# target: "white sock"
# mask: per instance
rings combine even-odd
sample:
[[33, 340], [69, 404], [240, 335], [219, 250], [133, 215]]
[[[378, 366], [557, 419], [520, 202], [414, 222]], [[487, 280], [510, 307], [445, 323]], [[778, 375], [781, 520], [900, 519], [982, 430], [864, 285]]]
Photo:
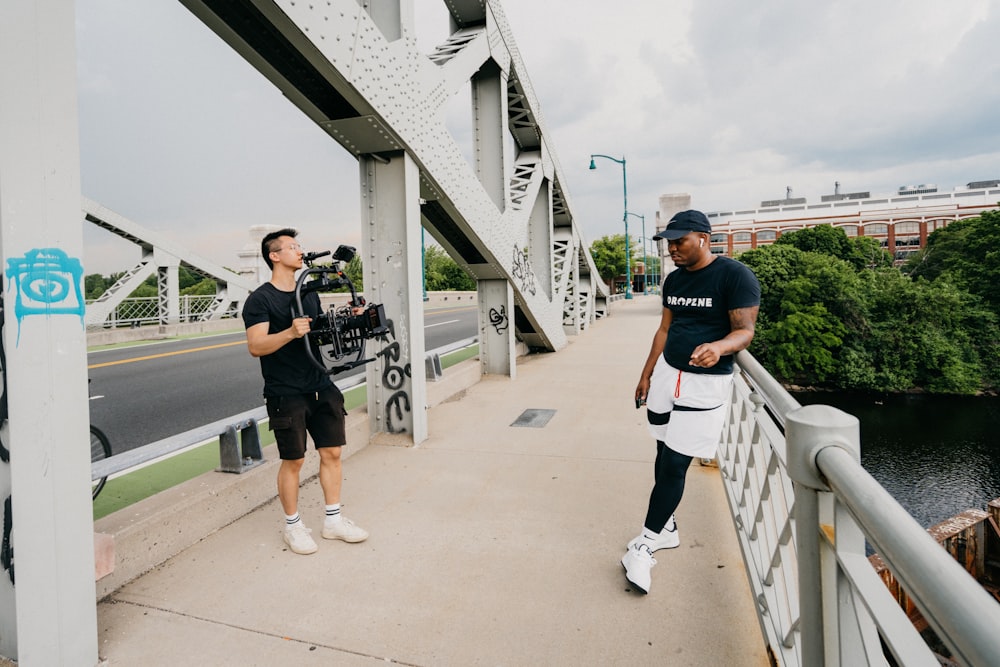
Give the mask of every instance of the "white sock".
[[292, 528], [296, 526], [301, 525], [300, 515], [296, 512], [295, 514], [291, 515], [285, 515], [286, 525], [286, 530]]
[[341, 507], [339, 503], [334, 504], [325, 505], [325, 525], [332, 525], [340, 522], [344, 519], [341, 514]]

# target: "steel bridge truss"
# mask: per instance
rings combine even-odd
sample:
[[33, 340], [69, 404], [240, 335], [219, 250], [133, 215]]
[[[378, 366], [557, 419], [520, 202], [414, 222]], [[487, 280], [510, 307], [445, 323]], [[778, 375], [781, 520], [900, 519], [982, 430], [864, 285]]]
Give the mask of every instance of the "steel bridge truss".
[[[335, 0], [313, 3], [284, 0], [180, 0], [187, 7], [272, 82], [313, 121], [359, 160], [362, 207], [362, 251], [367, 299], [383, 303], [394, 322], [395, 365], [406, 370], [411, 359], [421, 364], [423, 349], [420, 303], [420, 229], [422, 225], [479, 284], [481, 365], [484, 373], [515, 376], [515, 340], [537, 349], [556, 350], [608, 310], [609, 290], [600, 279], [574, 219], [564, 179], [511, 31], [499, 3], [485, 0], [447, 0], [451, 36], [428, 55], [417, 51], [412, 0]], [[421, 381], [407, 373], [400, 386], [384, 387], [378, 380], [395, 374], [388, 359], [380, 358], [369, 368], [371, 412], [396, 400], [397, 412], [376, 414], [373, 431], [408, 431], [419, 443], [424, 429], [407, 414], [407, 403], [421, 404]], [[468, 159], [444, 122], [447, 103], [469, 90], [472, 115], [472, 158]]]
[[86, 323], [88, 327], [103, 327], [124, 299], [152, 275], [157, 275], [157, 303], [158, 321], [160, 325], [177, 324], [181, 317], [178, 270], [181, 265], [199, 275], [216, 280], [216, 293], [213, 302], [198, 317], [203, 320], [219, 319], [240, 309], [247, 295], [256, 287], [256, 283], [191, 252], [132, 221], [88, 199], [83, 199], [83, 211], [86, 221], [121, 237], [139, 246], [143, 252], [138, 264], [126, 272], [97, 299], [86, 305]]

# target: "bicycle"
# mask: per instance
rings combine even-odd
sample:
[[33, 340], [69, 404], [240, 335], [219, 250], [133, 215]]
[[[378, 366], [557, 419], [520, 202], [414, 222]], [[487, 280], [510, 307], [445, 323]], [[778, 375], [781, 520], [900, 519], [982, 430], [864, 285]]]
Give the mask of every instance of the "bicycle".
[[[90, 425], [91, 459], [92, 463], [112, 456], [112, 452], [110, 442], [106, 435], [96, 426]], [[99, 494], [104, 487], [107, 480], [107, 475], [101, 478], [92, 482], [92, 499], [95, 501]]]

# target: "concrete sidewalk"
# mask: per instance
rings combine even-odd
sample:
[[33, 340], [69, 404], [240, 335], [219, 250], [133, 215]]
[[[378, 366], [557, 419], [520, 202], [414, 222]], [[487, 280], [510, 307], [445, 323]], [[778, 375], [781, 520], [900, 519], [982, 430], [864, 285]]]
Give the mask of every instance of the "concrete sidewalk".
[[[717, 468], [695, 465], [689, 472], [686, 494], [677, 514], [682, 546], [659, 552], [648, 597], [631, 591], [619, 562], [626, 543], [640, 529], [650, 488], [655, 449], [631, 396], [660, 314], [658, 297], [639, 297], [614, 304], [612, 317], [596, 322], [560, 352], [519, 358], [516, 380], [488, 378], [429, 412], [430, 438], [416, 448], [370, 444], [345, 460], [344, 513], [372, 533], [366, 542], [352, 545], [321, 540], [322, 497], [315, 478], [302, 486], [300, 512], [320, 544], [318, 554], [293, 555], [281, 541], [282, 513], [275, 499], [110, 594], [98, 606], [100, 656], [111, 665], [531, 665], [768, 665], [765, 650]], [[529, 408], [555, 411], [545, 426], [511, 426]]]

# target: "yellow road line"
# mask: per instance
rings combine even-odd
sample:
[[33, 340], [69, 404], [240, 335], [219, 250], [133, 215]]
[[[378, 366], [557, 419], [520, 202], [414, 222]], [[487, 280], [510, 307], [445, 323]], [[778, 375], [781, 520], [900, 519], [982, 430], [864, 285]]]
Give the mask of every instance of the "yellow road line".
[[242, 340], [232, 342], [177, 351], [124, 359], [116, 361], [93, 364], [87, 367], [91, 369], [136, 362], [161, 358], [184, 354], [197, 352], [239, 345], [245, 345], [247, 341]]

